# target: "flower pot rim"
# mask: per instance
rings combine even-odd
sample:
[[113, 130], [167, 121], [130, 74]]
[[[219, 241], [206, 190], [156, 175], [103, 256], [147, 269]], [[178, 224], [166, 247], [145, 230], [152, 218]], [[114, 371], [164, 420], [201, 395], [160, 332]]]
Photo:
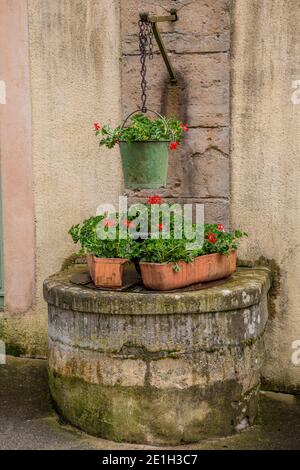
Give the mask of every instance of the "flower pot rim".
[[220, 253], [211, 253], [203, 255], [200, 255], [196, 257], [191, 261], [190, 262], [182, 260], [174, 261], [169, 261], [162, 263], [151, 262], [139, 261], [139, 264], [149, 265], [164, 266], [172, 264], [184, 263], [188, 264], [193, 262], [197, 259], [219, 255], [222, 256], [228, 256], [232, 253], [236, 253], [237, 250], [233, 250], [227, 255]]
[[112, 258], [98, 257], [92, 254], [89, 255], [93, 256], [95, 262], [112, 263], [119, 263], [121, 264], [129, 261], [129, 259], [127, 258]]
[[120, 140], [119, 143], [120, 144], [137, 144], [154, 143], [169, 143], [172, 141], [170, 140], [153, 140], [135, 141], [125, 141]]

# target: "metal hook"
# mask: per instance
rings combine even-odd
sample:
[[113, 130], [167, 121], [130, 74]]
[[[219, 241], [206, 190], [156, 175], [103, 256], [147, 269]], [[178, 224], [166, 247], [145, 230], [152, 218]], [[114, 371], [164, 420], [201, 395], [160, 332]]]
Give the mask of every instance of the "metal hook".
[[175, 72], [167, 52], [167, 50], [160, 34], [157, 23], [162, 22], [167, 22], [165, 21], [173, 22], [178, 20], [177, 9], [171, 9], [170, 12], [171, 14], [168, 16], [150, 16], [149, 13], [145, 12], [140, 13], [140, 20], [151, 23], [155, 39], [156, 39], [158, 46], [170, 76], [173, 83], [177, 82], [177, 80]]

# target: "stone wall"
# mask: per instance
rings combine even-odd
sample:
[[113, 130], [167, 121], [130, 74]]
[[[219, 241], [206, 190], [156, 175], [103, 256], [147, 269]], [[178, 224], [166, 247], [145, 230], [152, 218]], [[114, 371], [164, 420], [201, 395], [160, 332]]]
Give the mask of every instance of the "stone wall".
[[[178, 84], [171, 85], [166, 67], [155, 43], [155, 52], [153, 60], [147, 62], [148, 100], [148, 107], [168, 115], [175, 115], [188, 123], [191, 128], [184, 143], [177, 152], [170, 152], [170, 161], [167, 187], [159, 192], [167, 201], [205, 203], [205, 217], [207, 222], [221, 222], [228, 226], [229, 172], [229, 109], [230, 31], [230, 0], [218, 0], [211, 2], [204, 0], [166, 0], [159, 2], [147, 0], [121, 0], [122, 78], [123, 116], [140, 107], [140, 64], [138, 54], [138, 28], [139, 12], [146, 11], [154, 15], [166, 15], [171, 8], [177, 8], [179, 20], [174, 23], [160, 23], [159, 27], [178, 77]], [[142, 190], [127, 193], [135, 200], [144, 200], [147, 193]]]
[[275, 272], [279, 271], [275, 301], [272, 308], [273, 317], [269, 324], [266, 336], [267, 360], [264, 370], [265, 386], [278, 390], [300, 392], [300, 366], [299, 362], [300, 328], [299, 314], [300, 308], [300, 246], [299, 242], [300, 224], [300, 194], [299, 190], [300, 172], [299, 158], [300, 150], [300, 135], [299, 130], [300, 114], [299, 93], [293, 87], [293, 82], [300, 79], [299, 52], [300, 30], [299, 26], [300, 0], [239, 0], [234, 2], [233, 28], [232, 141], [231, 164], [231, 224], [240, 226], [250, 234], [240, 251], [240, 257], [257, 261], [261, 256], [270, 260]]

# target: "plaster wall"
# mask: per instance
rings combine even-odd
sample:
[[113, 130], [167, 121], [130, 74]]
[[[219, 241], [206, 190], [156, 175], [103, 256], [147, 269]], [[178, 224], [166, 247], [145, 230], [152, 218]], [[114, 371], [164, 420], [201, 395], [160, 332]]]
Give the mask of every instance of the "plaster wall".
[[296, 348], [300, 343], [300, 246], [299, 242], [300, 224], [300, 193], [299, 189], [300, 173], [299, 157], [300, 151], [300, 93], [292, 87], [294, 80], [300, 80], [299, 52], [300, 32], [299, 22], [300, 4], [299, 0], [235, 0], [233, 8], [232, 81], [231, 197], [231, 221], [233, 226], [240, 226], [250, 234], [249, 238], [244, 244], [240, 253], [242, 258], [254, 260], [264, 257], [270, 259], [280, 271], [280, 284], [274, 306], [273, 316], [268, 325], [266, 336], [267, 359], [263, 373], [265, 385], [269, 388], [286, 391], [300, 391], [300, 366]]
[[33, 181], [32, 172], [32, 140], [30, 82], [28, 42], [28, 20], [27, 3], [21, 0], [2, 0], [0, 4], [0, 80], [5, 84], [6, 92], [2, 99], [0, 106], [0, 135], [1, 185], [3, 216], [4, 273], [5, 301], [7, 311], [11, 313], [21, 313], [29, 309], [33, 302], [35, 273], [34, 252], [35, 243], [34, 236]]
[[[93, 123], [110, 121], [113, 126], [120, 121], [119, 27], [119, 1], [87, 0], [16, 0], [1, 2], [3, 19], [9, 23], [12, 18], [28, 23], [27, 52], [29, 59], [31, 97], [22, 87], [21, 76], [17, 84], [17, 90], [12, 100], [22, 91], [32, 103], [32, 134], [31, 147], [32, 168], [31, 177], [33, 181], [35, 223], [30, 225], [35, 232], [35, 256], [31, 252], [31, 257], [35, 262], [35, 280], [36, 292], [26, 313], [12, 315], [11, 312], [18, 313], [17, 304], [12, 302], [9, 309], [1, 316], [0, 331], [2, 339], [7, 340], [10, 352], [45, 355], [47, 345], [47, 319], [46, 306], [42, 297], [42, 281], [50, 274], [59, 270], [65, 258], [74, 251], [74, 246], [67, 234], [69, 227], [95, 212], [99, 203], [106, 201], [115, 202], [122, 188], [118, 151], [99, 149], [93, 130]], [[17, 167], [16, 152], [18, 145], [18, 136], [10, 137], [11, 157]], [[4, 249], [6, 253], [13, 249], [18, 253], [19, 248], [10, 237], [6, 237]], [[3, 49], [10, 52], [9, 37], [2, 41]], [[15, 266], [6, 266], [6, 272], [13, 276]], [[18, 109], [9, 124], [14, 127], [14, 119], [20, 119]], [[21, 280], [14, 288], [16, 302]], [[28, 3], [28, 15], [25, 7]]]

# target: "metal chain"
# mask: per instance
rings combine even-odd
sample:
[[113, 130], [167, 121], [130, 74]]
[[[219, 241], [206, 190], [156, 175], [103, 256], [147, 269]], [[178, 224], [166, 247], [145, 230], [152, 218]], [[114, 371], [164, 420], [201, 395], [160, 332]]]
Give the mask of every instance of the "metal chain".
[[149, 59], [152, 60], [153, 58], [153, 34], [152, 25], [149, 21], [147, 24], [147, 31], [149, 42]]
[[141, 74], [141, 111], [146, 114], [147, 108], [146, 104], [147, 100], [147, 96], [146, 91], [147, 87], [146, 74], [147, 70], [146, 63], [147, 54], [149, 56], [149, 60], [153, 58], [153, 33], [151, 23], [147, 21], [143, 20], [139, 20], [139, 48], [140, 52]]

